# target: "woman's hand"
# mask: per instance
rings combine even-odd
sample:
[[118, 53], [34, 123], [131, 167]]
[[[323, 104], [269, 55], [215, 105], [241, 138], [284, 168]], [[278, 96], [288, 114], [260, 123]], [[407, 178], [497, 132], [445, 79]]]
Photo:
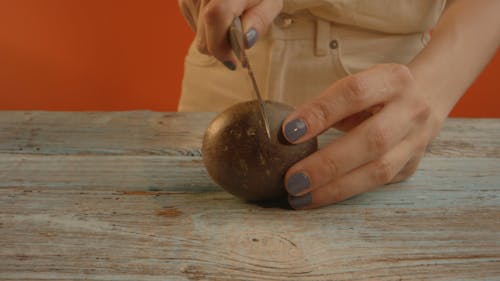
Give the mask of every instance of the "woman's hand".
[[241, 16], [246, 38], [245, 43], [247, 48], [253, 47], [259, 36], [264, 35], [267, 31], [272, 22], [282, 9], [283, 4], [283, 0], [179, 0], [179, 4], [182, 12], [192, 29], [196, 31], [196, 45], [198, 50], [202, 53], [214, 56], [223, 63], [227, 67], [232, 70], [236, 70], [236, 58], [232, 53], [227, 38], [227, 32], [231, 23], [235, 17]]
[[300, 142], [313, 137], [333, 126], [348, 130], [346, 134], [335, 140], [326, 147], [291, 167], [286, 175], [285, 180], [291, 206], [297, 209], [314, 208], [340, 201], [387, 183], [403, 180], [414, 173], [428, 143], [435, 137], [451, 109], [495, 53], [500, 44], [500, 0], [471, 1], [465, 0], [448, 1], [446, 10], [434, 30], [432, 38], [428, 45], [406, 66], [393, 64], [379, 65], [336, 82], [319, 97], [311, 102], [300, 107], [285, 120], [283, 130], [290, 142]]
[[305, 141], [320, 134], [332, 126], [347, 130], [348, 132], [317, 152], [297, 163], [288, 170], [285, 179], [290, 204], [294, 209], [315, 208], [341, 201], [384, 184], [403, 180], [412, 175], [424, 153], [426, 147], [440, 129], [443, 118], [437, 118], [431, 105], [419, 88], [411, 72], [406, 66], [397, 64], [387, 64], [373, 67], [365, 71], [345, 78], [335, 83], [319, 97], [300, 107], [284, 121], [283, 131], [287, 139], [293, 143]]

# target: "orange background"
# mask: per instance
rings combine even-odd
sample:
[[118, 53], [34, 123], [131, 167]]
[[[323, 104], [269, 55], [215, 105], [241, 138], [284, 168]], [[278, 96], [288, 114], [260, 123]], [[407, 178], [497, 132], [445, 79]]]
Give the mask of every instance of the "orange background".
[[[183, 20], [175, 0], [0, 0], [0, 109], [39, 110], [119, 110], [146, 109], [166, 111], [175, 111], [180, 91], [183, 68], [183, 60], [193, 35]], [[452, 112], [452, 116], [487, 117], [500, 117], [500, 62], [500, 53], [494, 59]]]

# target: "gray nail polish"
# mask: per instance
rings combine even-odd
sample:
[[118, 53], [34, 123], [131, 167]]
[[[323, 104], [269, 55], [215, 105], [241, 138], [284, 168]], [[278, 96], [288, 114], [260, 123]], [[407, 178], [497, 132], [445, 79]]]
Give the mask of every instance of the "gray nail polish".
[[308, 194], [298, 197], [291, 197], [289, 201], [291, 207], [295, 209], [300, 209], [307, 206], [307, 205], [311, 204], [312, 200], [312, 194], [310, 193], [306, 193]]
[[258, 38], [258, 33], [256, 29], [255, 28], [251, 28], [246, 34], [246, 46], [247, 48], [251, 48], [256, 42]]
[[231, 61], [224, 61], [223, 63], [228, 69], [232, 71], [236, 70], [236, 65]]
[[292, 195], [296, 195], [303, 191], [309, 187], [310, 183], [308, 176], [303, 173], [296, 173], [289, 177], [288, 181], [287, 182], [287, 191]]
[[307, 130], [307, 127], [305, 122], [301, 119], [296, 119], [289, 122], [285, 125], [285, 136], [288, 141], [292, 143], [296, 141], [301, 137], [306, 134]]

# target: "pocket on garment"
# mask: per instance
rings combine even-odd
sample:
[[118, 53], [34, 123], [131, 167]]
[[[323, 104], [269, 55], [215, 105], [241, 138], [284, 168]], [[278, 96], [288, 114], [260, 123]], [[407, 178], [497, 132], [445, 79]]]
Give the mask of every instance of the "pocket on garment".
[[354, 74], [353, 73], [346, 63], [343, 57], [342, 50], [342, 46], [338, 43], [339, 44], [337, 48], [331, 50], [332, 58], [334, 65], [339, 69], [336, 69], [336, 71], [341, 77], [340, 78], [347, 76]]
[[420, 34], [407, 34], [395, 35], [351, 30], [343, 33], [339, 37], [344, 44], [339, 44], [338, 50], [338, 55], [339, 63], [348, 75], [357, 73], [378, 64], [394, 63], [403, 64], [408, 64], [425, 46], [428, 42], [429, 38]]
[[215, 57], [203, 54], [198, 51], [195, 45], [195, 44], [194, 40], [188, 51], [185, 61], [188, 64], [196, 66], [202, 66], [202, 67], [215, 65], [217, 63], [217, 59]]

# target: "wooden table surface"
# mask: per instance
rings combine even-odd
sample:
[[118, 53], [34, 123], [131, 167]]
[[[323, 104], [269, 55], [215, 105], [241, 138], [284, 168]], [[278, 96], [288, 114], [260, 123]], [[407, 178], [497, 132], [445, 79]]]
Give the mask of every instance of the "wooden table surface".
[[[409, 181], [383, 187], [333, 206], [311, 211], [297, 211], [245, 203], [220, 190], [207, 176], [201, 158], [200, 149], [203, 132], [214, 113], [158, 113], [142, 111], [103, 113], [7, 112], [0, 112], [0, 280], [422, 280], [500, 280], [500, 119], [449, 119], [439, 137], [432, 143], [416, 174]], [[319, 140], [323, 144], [335, 137], [337, 133], [329, 132]]]

